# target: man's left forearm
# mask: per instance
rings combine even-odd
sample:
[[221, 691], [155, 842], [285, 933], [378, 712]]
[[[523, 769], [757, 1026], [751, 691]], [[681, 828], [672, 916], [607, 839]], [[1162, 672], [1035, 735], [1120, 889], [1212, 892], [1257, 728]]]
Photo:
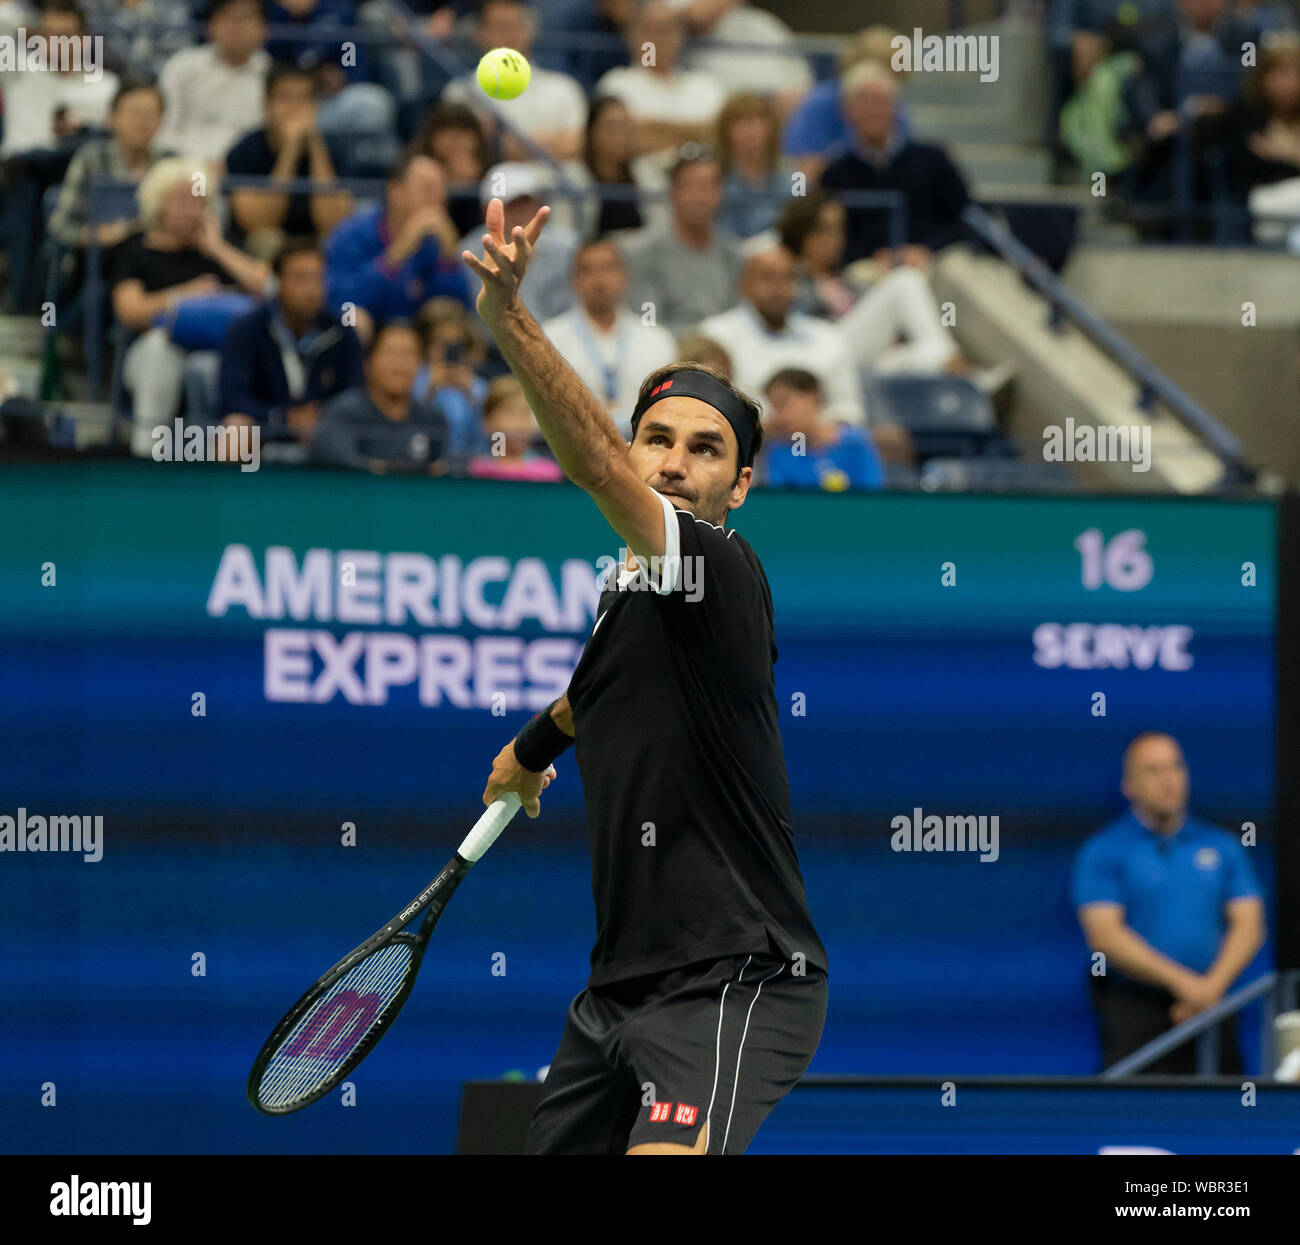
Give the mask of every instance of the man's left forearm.
[[1224, 937], [1215, 960], [1204, 976], [1215, 981], [1225, 992], [1254, 957], [1262, 944], [1263, 938], [1255, 923], [1242, 921], [1232, 924]]
[[629, 451], [608, 413], [545, 336], [532, 314], [516, 300], [515, 305], [488, 324], [505, 360], [520, 383], [523, 391], [555, 458], [569, 479], [586, 490], [600, 484], [607, 476], [611, 464]]

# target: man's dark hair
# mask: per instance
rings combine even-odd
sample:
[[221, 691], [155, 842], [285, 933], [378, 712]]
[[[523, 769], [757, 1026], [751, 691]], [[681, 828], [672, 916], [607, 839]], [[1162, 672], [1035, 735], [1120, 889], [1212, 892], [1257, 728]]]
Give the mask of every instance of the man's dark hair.
[[75, 0], [44, 0], [40, 7], [42, 17], [54, 15], [72, 16], [76, 18], [79, 24], [79, 28], [84, 32], [87, 28], [87, 23], [85, 15]]
[[418, 159], [432, 159], [427, 153], [412, 146], [408, 146], [401, 151], [390, 167], [387, 177], [387, 182], [391, 185], [399, 183], [405, 180], [414, 161]]
[[277, 62], [271, 66], [267, 74], [265, 82], [265, 96], [268, 100], [280, 83], [292, 80], [304, 80], [310, 84], [314, 97], [318, 92], [317, 78], [309, 71], [289, 62]]
[[822, 386], [816, 375], [806, 369], [796, 368], [786, 368], [774, 373], [764, 385], [764, 392], [769, 394], [778, 385], [790, 388], [800, 393], [822, 395]]
[[1149, 739], [1158, 738], [1168, 738], [1181, 750], [1181, 746], [1176, 736], [1169, 731], [1156, 729], [1144, 729], [1133, 736], [1129, 741], [1122, 754], [1122, 770], [1126, 775], [1130, 766], [1133, 753], [1139, 745]]
[[714, 165], [721, 177], [721, 169], [716, 155], [711, 145], [692, 142], [688, 142], [681, 147], [669, 171], [669, 186], [675, 186], [681, 174], [686, 168], [704, 164]]
[[272, 263], [272, 271], [277, 278], [281, 276], [288, 261], [298, 255], [310, 254], [320, 258], [324, 263], [324, 256], [321, 247], [313, 238], [302, 236], [288, 238], [274, 256]]
[[[763, 441], [760, 404], [739, 389], [719, 371], [707, 365], [680, 361], [668, 364], [650, 373], [643, 381], [639, 391], [636, 406], [655, 388], [664, 381], [681, 372], [690, 371], [705, 372], [727, 388], [748, 413], [752, 426], [751, 451], [753, 460], [757, 460]], [[634, 414], [631, 425], [632, 438], [635, 442], [642, 415]], [[740, 461], [739, 437], [738, 444], [736, 473], [732, 483], [733, 487], [740, 480], [740, 473], [744, 465]]]
[[260, 16], [265, 20], [266, 14], [266, 5], [265, 0], [210, 0], [206, 7], [205, 20], [210, 21], [221, 12], [235, 4], [250, 3], [257, 9]]
[[165, 109], [165, 98], [161, 90], [154, 82], [139, 78], [135, 79], [126, 78], [122, 80], [112, 99], [110, 106], [110, 115], [117, 110], [120, 103], [126, 96], [142, 91], [152, 92], [157, 98], [161, 112]]
[[408, 332], [415, 336], [422, 349], [423, 344], [419, 330], [411, 320], [404, 318], [391, 318], [382, 322], [376, 327], [369, 343], [365, 348], [364, 355], [367, 360], [371, 357], [384, 337], [394, 331], [401, 331]]
[[607, 236], [584, 239], [575, 249], [570, 270], [575, 272], [580, 259], [591, 250], [603, 247], [612, 250], [620, 264], [626, 267], [626, 260], [622, 250], [614, 240]]

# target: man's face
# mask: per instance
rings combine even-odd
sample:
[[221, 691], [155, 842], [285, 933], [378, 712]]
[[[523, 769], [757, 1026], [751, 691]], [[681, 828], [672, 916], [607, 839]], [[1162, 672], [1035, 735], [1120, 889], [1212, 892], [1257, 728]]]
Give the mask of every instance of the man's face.
[[152, 90], [142, 89], [129, 92], [120, 99], [110, 118], [111, 127], [116, 138], [125, 147], [136, 150], [147, 148], [157, 134], [161, 122], [162, 106], [158, 95]]
[[432, 137], [432, 155], [442, 166], [451, 182], [459, 184], [479, 181], [483, 174], [478, 137], [472, 130], [447, 127], [438, 131]]
[[304, 320], [314, 320], [324, 307], [325, 291], [323, 258], [318, 254], [303, 252], [294, 255], [285, 262], [279, 280], [279, 298], [285, 313], [292, 318]]
[[742, 505], [752, 477], [752, 468], [743, 468], [735, 485], [738, 446], [734, 430], [720, 412], [697, 398], [671, 397], [657, 402], [643, 414], [630, 449], [630, 461], [639, 478], [678, 506], [707, 521], [720, 524], [727, 510]]
[[681, 168], [671, 189], [671, 200], [675, 214], [684, 225], [698, 227], [714, 220], [721, 204], [722, 193], [720, 172], [716, 163], [708, 160], [702, 160]]
[[589, 311], [595, 310], [604, 313], [621, 303], [627, 288], [627, 273], [619, 257], [611, 247], [602, 245], [589, 248], [579, 258], [574, 267], [573, 285], [581, 304]]
[[421, 157], [412, 161], [403, 181], [389, 184], [389, 213], [393, 223], [399, 226], [413, 213], [424, 208], [446, 206], [445, 180], [440, 166], [431, 158]]
[[411, 393], [421, 364], [420, 339], [414, 331], [394, 328], [383, 334], [366, 363], [367, 378], [373, 388], [386, 395], [393, 397]]
[[208, 24], [209, 39], [226, 59], [240, 63], [264, 45], [266, 37], [266, 25], [259, 6], [249, 0], [242, 1], [228, 6], [211, 18]]
[[1151, 818], [1177, 818], [1186, 811], [1189, 788], [1188, 771], [1180, 748], [1176, 741], [1166, 736], [1155, 736], [1140, 741], [1133, 749], [1129, 757], [1122, 786], [1123, 793], [1139, 812]]
[[533, 40], [526, 9], [512, 0], [495, 0], [484, 7], [475, 30], [475, 42], [482, 52], [486, 52], [499, 47], [511, 48], [527, 56], [531, 49]]
[[296, 119], [305, 118], [314, 121], [316, 109], [315, 90], [312, 82], [309, 78], [289, 77], [279, 81], [268, 96], [266, 103], [266, 118], [268, 127], [274, 131], [279, 132]]
[[774, 440], [787, 443], [798, 433], [810, 438], [817, 425], [820, 413], [820, 402], [816, 392], [808, 393], [783, 383], [770, 386], [767, 393], [770, 410], [766, 428]]
[[882, 147], [888, 141], [893, 128], [894, 104], [894, 93], [890, 85], [882, 81], [864, 83], [846, 97], [844, 101], [844, 111], [851, 127], [863, 143], [873, 147]]
[[668, 72], [674, 68], [680, 55], [684, 36], [681, 19], [668, 6], [654, 2], [643, 11], [640, 22], [634, 27], [633, 52], [632, 60], [634, 65], [642, 64], [647, 44], [653, 49], [655, 67]]
[[796, 293], [794, 259], [782, 249], [754, 256], [749, 262], [742, 283], [742, 292], [768, 324], [784, 325], [794, 304]]
[[521, 395], [499, 403], [484, 421], [485, 430], [491, 439], [498, 433], [503, 434], [507, 449], [512, 453], [520, 453], [526, 450], [538, 431], [538, 426], [525, 398]]
[[1180, 8], [1184, 20], [1195, 29], [1203, 31], [1211, 29], [1223, 16], [1227, 8], [1227, 0], [1181, 0]]
[[49, 12], [42, 16], [40, 31], [46, 40], [78, 38], [83, 32], [83, 25], [74, 14], [59, 12]]

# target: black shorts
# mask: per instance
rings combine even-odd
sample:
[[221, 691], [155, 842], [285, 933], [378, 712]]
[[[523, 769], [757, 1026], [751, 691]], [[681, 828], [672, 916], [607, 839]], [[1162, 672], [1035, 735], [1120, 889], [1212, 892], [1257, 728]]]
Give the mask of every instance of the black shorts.
[[531, 1125], [526, 1152], [530, 1154], [622, 1154], [632, 1146], [653, 1142], [693, 1146], [708, 1122], [708, 1154], [743, 1154], [769, 1112], [803, 1075], [820, 1042], [827, 1006], [827, 978], [823, 970], [808, 965], [805, 974], [793, 975], [791, 964], [771, 952], [740, 955], [693, 965], [664, 974], [584, 989], [571, 1003], [560, 1045], [550, 1066]]

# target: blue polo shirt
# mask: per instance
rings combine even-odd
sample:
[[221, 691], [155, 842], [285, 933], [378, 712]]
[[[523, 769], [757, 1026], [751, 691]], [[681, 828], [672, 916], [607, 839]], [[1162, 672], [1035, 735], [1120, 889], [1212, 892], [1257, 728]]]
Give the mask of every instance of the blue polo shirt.
[[767, 487], [782, 488], [821, 489], [829, 491], [842, 491], [848, 489], [875, 489], [883, 486], [882, 469], [873, 444], [862, 429], [844, 425], [836, 442], [800, 455], [794, 454], [792, 446], [784, 443], [772, 444], [762, 453], [761, 480]]
[[1225, 905], [1233, 899], [1262, 897], [1247, 851], [1234, 834], [1190, 817], [1171, 835], [1161, 835], [1141, 824], [1131, 810], [1087, 839], [1075, 858], [1071, 892], [1075, 908], [1100, 901], [1123, 904], [1126, 923], [1151, 946], [1194, 972], [1204, 973], [1213, 963], [1226, 928]]

